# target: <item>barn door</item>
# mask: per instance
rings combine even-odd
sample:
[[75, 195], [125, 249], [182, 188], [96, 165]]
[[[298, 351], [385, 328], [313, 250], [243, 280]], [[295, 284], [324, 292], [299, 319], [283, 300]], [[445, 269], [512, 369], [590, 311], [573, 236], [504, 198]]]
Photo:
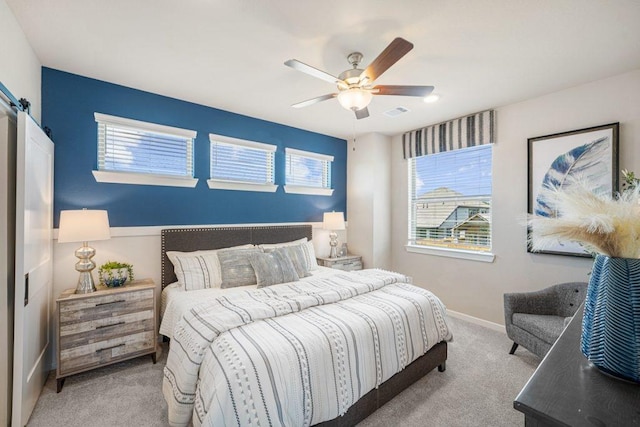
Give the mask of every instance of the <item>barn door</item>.
[[25, 112], [18, 112], [18, 119], [16, 181], [16, 239], [14, 349], [12, 417], [12, 426], [17, 427], [26, 425], [46, 379], [48, 367], [47, 357], [51, 340], [50, 334], [52, 287], [52, 214], [53, 192], [53, 143], [32, 119]]

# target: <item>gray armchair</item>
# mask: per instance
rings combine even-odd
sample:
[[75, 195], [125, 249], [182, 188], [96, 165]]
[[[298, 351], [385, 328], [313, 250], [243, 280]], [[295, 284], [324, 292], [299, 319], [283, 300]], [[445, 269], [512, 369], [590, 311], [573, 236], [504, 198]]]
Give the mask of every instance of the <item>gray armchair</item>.
[[522, 293], [504, 293], [505, 326], [508, 337], [514, 341], [510, 354], [514, 354], [519, 344], [540, 357], [544, 357], [586, 297], [587, 283], [583, 282], [569, 282], [555, 285], [539, 291]]

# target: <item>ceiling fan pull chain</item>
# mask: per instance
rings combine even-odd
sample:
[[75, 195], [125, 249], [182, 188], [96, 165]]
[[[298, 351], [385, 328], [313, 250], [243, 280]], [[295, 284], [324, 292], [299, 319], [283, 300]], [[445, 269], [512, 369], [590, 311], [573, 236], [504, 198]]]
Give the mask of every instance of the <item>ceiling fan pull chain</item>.
[[352, 151], [356, 151], [356, 125], [357, 119], [354, 119], [353, 122], [353, 136]]

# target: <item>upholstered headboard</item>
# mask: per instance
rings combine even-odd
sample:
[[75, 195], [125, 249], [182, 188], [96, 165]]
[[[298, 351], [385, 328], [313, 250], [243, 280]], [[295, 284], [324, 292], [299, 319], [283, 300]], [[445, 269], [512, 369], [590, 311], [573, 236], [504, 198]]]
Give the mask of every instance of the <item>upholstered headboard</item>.
[[233, 227], [191, 228], [183, 228], [165, 229], [161, 231], [161, 283], [162, 289], [177, 280], [173, 267], [166, 254], [167, 251], [174, 251], [189, 252], [199, 250], [205, 250], [218, 249], [246, 244], [270, 244], [291, 241], [303, 238], [312, 239], [312, 225], [288, 225], [286, 226], [267, 226]]

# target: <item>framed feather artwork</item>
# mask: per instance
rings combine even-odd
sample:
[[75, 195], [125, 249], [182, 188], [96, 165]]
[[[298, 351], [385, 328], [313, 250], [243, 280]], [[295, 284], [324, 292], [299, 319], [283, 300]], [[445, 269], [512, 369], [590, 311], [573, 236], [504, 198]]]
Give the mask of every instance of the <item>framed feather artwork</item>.
[[[528, 213], [548, 217], [556, 217], [561, 214], [556, 211], [552, 200], [547, 200], [549, 194], [539, 192], [543, 188], [567, 191], [577, 181], [587, 182], [594, 192], [613, 194], [618, 191], [619, 168], [618, 163], [618, 148], [619, 122], [604, 125], [528, 139]], [[557, 245], [544, 251], [535, 251], [541, 253], [587, 257], [593, 256], [577, 243], [566, 241], [558, 241]], [[532, 252], [530, 245], [526, 245], [528, 252]]]

